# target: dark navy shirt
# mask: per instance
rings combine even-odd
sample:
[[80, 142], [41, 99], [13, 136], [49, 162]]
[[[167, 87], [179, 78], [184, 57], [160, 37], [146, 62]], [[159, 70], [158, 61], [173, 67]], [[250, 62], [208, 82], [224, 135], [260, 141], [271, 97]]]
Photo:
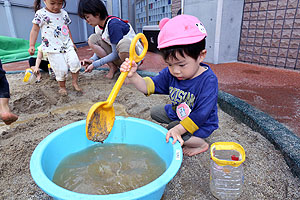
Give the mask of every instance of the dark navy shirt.
[[130, 26], [125, 22], [120, 19], [116, 18], [114, 18], [110, 20], [108, 24], [108, 31], [110, 39], [111, 44], [118, 44], [118, 43], [123, 37], [125, 35], [129, 32], [130, 28]]
[[155, 87], [154, 92], [156, 94], [168, 94], [172, 103], [165, 106], [165, 110], [168, 116], [172, 120], [176, 120], [180, 121], [176, 113], [176, 109], [180, 104], [184, 102], [190, 107], [191, 111], [189, 118], [200, 128], [192, 134], [198, 137], [205, 138], [209, 136], [214, 130], [218, 128], [217, 102], [218, 96], [218, 81], [216, 76], [208, 65], [200, 63], [202, 64], [200, 65], [208, 69], [198, 76], [192, 79], [186, 80], [179, 80], [175, 77], [171, 75], [168, 68], [163, 69], [158, 75], [152, 78]]

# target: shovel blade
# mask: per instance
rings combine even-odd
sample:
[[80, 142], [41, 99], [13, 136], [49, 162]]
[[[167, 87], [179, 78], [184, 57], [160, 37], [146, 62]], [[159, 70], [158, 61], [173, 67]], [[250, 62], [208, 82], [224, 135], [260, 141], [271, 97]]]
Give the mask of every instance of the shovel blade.
[[113, 107], [106, 108], [107, 102], [99, 102], [92, 106], [88, 114], [86, 122], [86, 134], [88, 139], [97, 142], [103, 142], [108, 136], [112, 129], [114, 123], [115, 117], [115, 112]]

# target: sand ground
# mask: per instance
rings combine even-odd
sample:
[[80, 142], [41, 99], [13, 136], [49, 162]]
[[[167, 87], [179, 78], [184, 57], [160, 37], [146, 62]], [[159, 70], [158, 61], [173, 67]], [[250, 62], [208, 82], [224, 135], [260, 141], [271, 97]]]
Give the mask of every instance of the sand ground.
[[[95, 71], [89, 74], [81, 73], [79, 83], [84, 91], [84, 95], [73, 90], [70, 75], [67, 81], [68, 96], [64, 97], [57, 94], [58, 88], [56, 81], [50, 80], [47, 74], [43, 74], [43, 80], [40, 84], [22, 82], [24, 74], [11, 74], [7, 75], [11, 91], [10, 106], [14, 112], [20, 116], [19, 121], [10, 126], [6, 126], [0, 121], [0, 199], [52, 199], [46, 194], [40, 190], [31, 177], [29, 169], [30, 158], [36, 146], [48, 135], [54, 131], [68, 124], [85, 119], [91, 105], [97, 102], [106, 100], [115, 82], [117, 76], [112, 80], [103, 79], [105, 71]], [[261, 135], [219, 109], [220, 128], [213, 133], [207, 140], [210, 144], [219, 141], [232, 141], [241, 144], [246, 152], [246, 160], [243, 165], [244, 169], [244, 189], [240, 199], [286, 199], [291, 200], [300, 199], [300, 180], [293, 176], [282, 155], [270, 142]], [[167, 186], [162, 200], [180, 199], [184, 200], [215, 199], [211, 194], [209, 188], [209, 166], [210, 156], [208, 151], [190, 158], [185, 156], [180, 170], [174, 178]], [[115, 102], [116, 115], [136, 117], [152, 121], [149, 116], [151, 105], [169, 103], [168, 96], [153, 95], [146, 97], [130, 86], [123, 85]]]

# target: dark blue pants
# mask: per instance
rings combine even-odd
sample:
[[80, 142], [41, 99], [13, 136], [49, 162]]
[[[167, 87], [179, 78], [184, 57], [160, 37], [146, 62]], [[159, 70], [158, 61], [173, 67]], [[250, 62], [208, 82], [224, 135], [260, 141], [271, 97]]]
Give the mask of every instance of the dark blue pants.
[[[41, 60], [41, 62], [39, 68], [46, 72], [48, 72], [48, 66], [49, 62], [44, 60]], [[30, 57], [28, 61], [29, 63], [29, 65], [30, 67], [35, 66], [36, 58], [32, 57]]]
[[10, 98], [9, 85], [8, 81], [7, 80], [5, 74], [7, 73], [3, 70], [2, 65], [2, 63], [0, 59], [0, 98]]

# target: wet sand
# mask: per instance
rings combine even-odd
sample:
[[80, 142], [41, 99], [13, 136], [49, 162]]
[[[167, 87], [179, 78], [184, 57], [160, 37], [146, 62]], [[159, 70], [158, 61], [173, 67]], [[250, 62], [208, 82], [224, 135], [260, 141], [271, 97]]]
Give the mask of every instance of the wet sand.
[[[90, 74], [80, 74], [79, 85], [84, 89], [84, 94], [76, 92], [72, 87], [70, 76], [67, 81], [68, 96], [62, 97], [57, 93], [58, 89], [56, 81], [50, 80], [47, 74], [43, 74], [43, 80], [40, 84], [22, 82], [23, 74], [11, 74], [7, 75], [11, 91], [10, 106], [13, 112], [19, 115], [19, 120], [11, 126], [7, 126], [0, 122], [0, 152], [1, 156], [0, 165], [0, 199], [49, 199], [51, 198], [37, 187], [31, 177], [29, 169], [29, 163], [31, 155], [36, 146], [48, 135], [54, 131], [68, 124], [85, 119], [91, 105], [97, 102], [106, 100], [116, 80], [117, 76], [111, 81], [104, 78], [106, 71], [95, 71]], [[240, 199], [300, 199], [300, 180], [293, 176], [282, 155], [270, 142], [261, 135], [219, 109], [220, 128], [211, 135], [206, 141], [210, 144], [220, 141], [232, 141], [241, 144], [246, 152], [246, 160], [244, 164], [244, 190]], [[167, 186], [162, 199], [214, 199], [209, 190], [209, 166], [210, 156], [208, 151], [190, 158], [185, 156], [180, 170], [174, 178]], [[136, 117], [152, 121], [150, 117], [150, 109], [153, 105], [169, 103], [168, 96], [154, 95], [146, 97], [130, 86], [123, 85], [116, 99], [114, 106], [116, 111], [116, 115]]]

